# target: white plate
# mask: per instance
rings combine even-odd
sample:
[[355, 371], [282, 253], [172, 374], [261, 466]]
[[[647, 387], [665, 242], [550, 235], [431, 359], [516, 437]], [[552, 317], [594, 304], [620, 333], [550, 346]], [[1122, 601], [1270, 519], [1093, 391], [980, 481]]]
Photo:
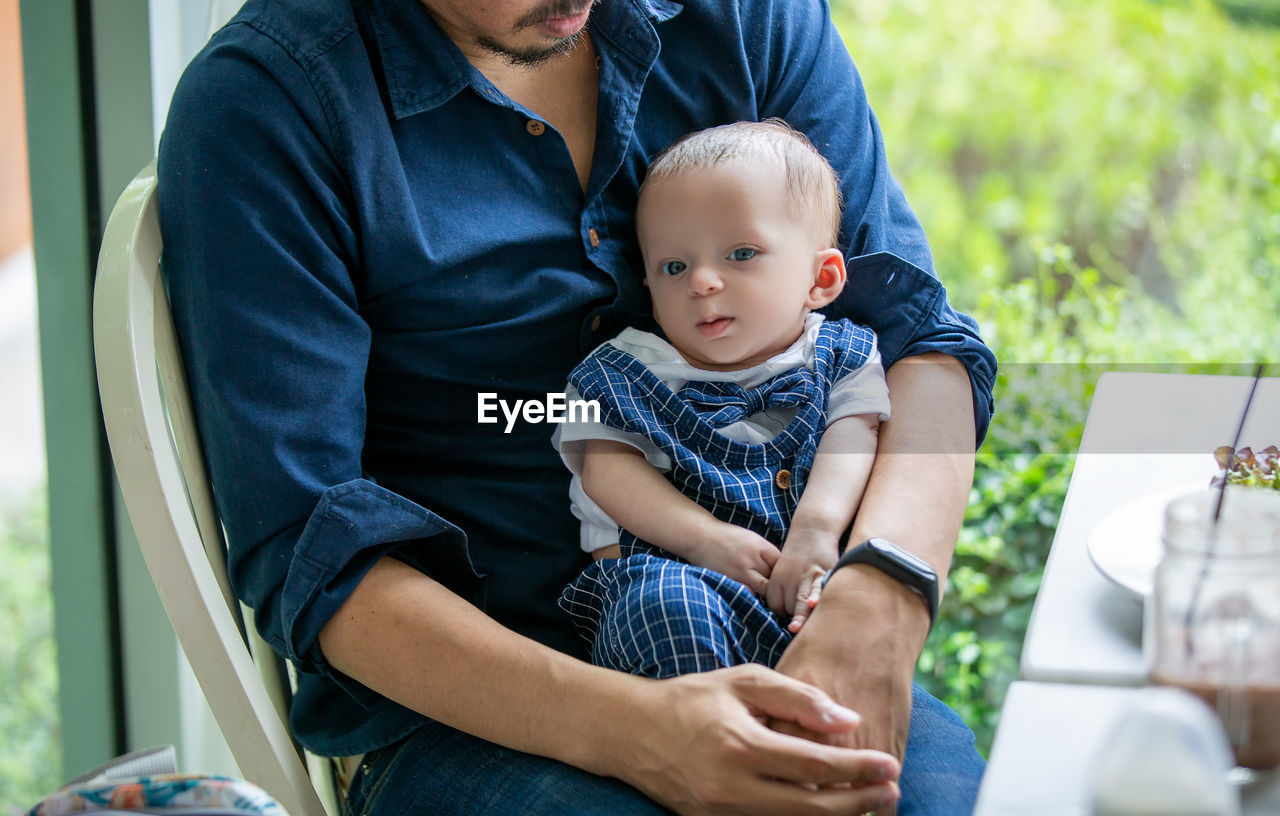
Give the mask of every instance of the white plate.
[[1207, 482], [1185, 484], [1145, 495], [1122, 506], [1105, 517], [1095, 528], [1088, 541], [1088, 553], [1095, 567], [1107, 578], [1119, 586], [1139, 596], [1149, 595], [1153, 589], [1155, 569], [1163, 551], [1162, 536], [1165, 506], [1174, 498], [1208, 489]]

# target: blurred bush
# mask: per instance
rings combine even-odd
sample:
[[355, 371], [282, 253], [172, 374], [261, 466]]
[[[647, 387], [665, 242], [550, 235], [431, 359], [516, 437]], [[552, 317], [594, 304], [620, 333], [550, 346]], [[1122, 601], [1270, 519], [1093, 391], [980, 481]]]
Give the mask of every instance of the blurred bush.
[[1239, 21], [1247, 23], [1255, 23], [1273, 26], [1280, 26], [1280, 0], [1217, 0], [1218, 5], [1231, 17]]
[[833, 13], [860, 70], [884, 132], [891, 163], [930, 236], [937, 268], [957, 307], [975, 316], [1001, 361], [996, 417], [979, 458], [967, 521], [957, 548], [942, 617], [920, 662], [918, 679], [964, 715], [987, 750], [1007, 684], [1016, 676], [1019, 650], [1063, 498], [1094, 385], [1101, 371], [1130, 367], [1243, 374], [1280, 351], [1280, 30], [1233, 7], [1275, 5], [1245, 0], [1029, 0], [977, 5], [929, 0], [833, 0]]
[[56, 697], [57, 688], [50, 567], [47, 534], [46, 502], [42, 493], [37, 499], [17, 505], [18, 509], [0, 508], [0, 599], [0, 619], [5, 627], [0, 639], [0, 761], [0, 815], [22, 813], [61, 784], [61, 758]]

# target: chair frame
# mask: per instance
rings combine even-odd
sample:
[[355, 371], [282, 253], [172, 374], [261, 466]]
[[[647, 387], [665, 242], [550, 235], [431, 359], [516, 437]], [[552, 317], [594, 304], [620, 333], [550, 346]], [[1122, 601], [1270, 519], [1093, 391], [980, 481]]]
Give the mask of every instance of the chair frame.
[[225, 538], [214, 506], [178, 344], [160, 271], [161, 242], [156, 201], [156, 161], [142, 169], [121, 195], [107, 223], [98, 262], [93, 305], [94, 344], [100, 397], [108, 440], [120, 488], [141, 549], [167, 615], [244, 778], [271, 793], [291, 816], [337, 816], [337, 797], [329, 760], [298, 751], [285, 724], [289, 686], [280, 675], [281, 661], [256, 633], [249, 612], [232, 595], [226, 569]]

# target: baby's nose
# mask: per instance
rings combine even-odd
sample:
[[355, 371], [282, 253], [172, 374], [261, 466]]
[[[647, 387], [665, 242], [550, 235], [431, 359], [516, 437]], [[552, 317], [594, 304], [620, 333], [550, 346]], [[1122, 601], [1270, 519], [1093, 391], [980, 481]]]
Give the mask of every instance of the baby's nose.
[[723, 282], [717, 270], [706, 264], [694, 267], [689, 277], [690, 289], [691, 294], [698, 295], [704, 295], [718, 291], [723, 287]]

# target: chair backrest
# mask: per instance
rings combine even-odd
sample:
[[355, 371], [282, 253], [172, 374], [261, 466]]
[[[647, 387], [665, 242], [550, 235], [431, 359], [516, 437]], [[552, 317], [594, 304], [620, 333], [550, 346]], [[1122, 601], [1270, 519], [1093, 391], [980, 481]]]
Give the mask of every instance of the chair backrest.
[[94, 342], [98, 383], [107, 434], [118, 482], [143, 554], [167, 614], [243, 777], [272, 794], [292, 816], [332, 816], [337, 812], [331, 777], [318, 757], [305, 765], [285, 726], [288, 701], [275, 656], [258, 635], [231, 592], [225, 566], [225, 541], [212, 499], [178, 345], [160, 272], [161, 241], [156, 204], [156, 169], [154, 160], [137, 175], [120, 197], [108, 220], [99, 256], [93, 307]]

